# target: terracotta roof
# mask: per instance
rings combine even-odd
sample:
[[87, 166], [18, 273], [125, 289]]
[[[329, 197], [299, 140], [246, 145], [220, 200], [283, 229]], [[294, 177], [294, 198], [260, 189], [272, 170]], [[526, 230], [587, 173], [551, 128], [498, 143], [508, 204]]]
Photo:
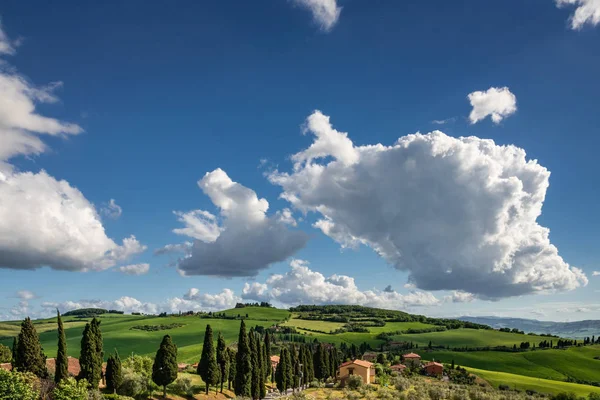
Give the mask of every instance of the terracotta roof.
[[395, 370], [402, 370], [408, 367], [404, 366], [406, 365], [401, 364], [398, 364], [390, 366], [390, 369]]
[[[73, 357], [68, 357], [68, 371], [69, 375], [74, 376], [79, 375], [81, 368], [78, 359]], [[53, 374], [55, 373], [56, 366], [56, 362], [55, 358], [50, 358], [46, 360], [46, 366], [49, 372]]]
[[5, 369], [3, 370], [11, 371], [12, 369], [12, 364], [10, 363], [0, 363], [0, 369]]
[[184, 369], [188, 367], [190, 365], [186, 363], [179, 363], [178, 366], [179, 369]]
[[443, 367], [443, 364], [436, 362], [430, 362], [426, 364], [425, 363], [425, 367], [432, 366], [438, 366]]
[[192, 368], [196, 368], [197, 370], [198, 364], [199, 363], [194, 363], [193, 365], [192, 363]]
[[422, 357], [415, 353], [409, 353], [402, 356], [405, 358], [419, 358], [419, 359]]
[[274, 355], [270, 357], [271, 362], [275, 363], [279, 363], [280, 360], [280, 356]]
[[373, 366], [373, 363], [367, 361], [361, 360], [355, 360], [353, 361], [349, 361], [344, 363], [340, 365], [340, 368], [349, 365], [354, 364], [367, 368], [369, 368]]

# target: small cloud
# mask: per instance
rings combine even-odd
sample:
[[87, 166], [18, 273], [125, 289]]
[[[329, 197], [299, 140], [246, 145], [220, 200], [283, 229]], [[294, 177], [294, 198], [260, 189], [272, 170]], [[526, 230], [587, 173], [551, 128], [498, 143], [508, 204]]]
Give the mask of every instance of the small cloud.
[[431, 123], [435, 125], [442, 125], [455, 122], [457, 118], [456, 117], [453, 117], [449, 118], [441, 120], [432, 120]]
[[341, 12], [341, 7], [337, 7], [337, 0], [295, 0], [296, 3], [307, 9], [312, 13], [314, 21], [318, 24], [322, 31], [329, 32], [334, 27], [338, 20]]
[[391, 285], [389, 285], [385, 287], [383, 291], [387, 293], [391, 293], [394, 292], [394, 291]]
[[100, 212], [104, 215], [112, 219], [118, 219], [122, 214], [122, 208], [118, 205], [114, 199], [110, 199], [110, 201], [101, 208]]
[[471, 124], [475, 124], [489, 116], [495, 124], [499, 124], [503, 119], [513, 114], [517, 111], [516, 96], [510, 92], [508, 87], [499, 88], [491, 87], [486, 91], [476, 91], [469, 94], [468, 98], [473, 108], [469, 116]]
[[404, 288], [409, 289], [415, 289], [416, 287], [416, 285], [412, 283], [407, 283], [403, 285]]
[[21, 291], [17, 291], [16, 296], [18, 298], [26, 301], [29, 300], [34, 299], [38, 297], [36, 294], [31, 291], [27, 290], [19, 290]]
[[574, 30], [578, 30], [582, 29], [584, 25], [588, 24], [592, 26], [597, 26], [600, 22], [600, 1], [596, 0], [555, 0], [557, 7], [560, 8], [571, 6], [577, 6], [570, 18], [571, 28]]
[[592, 274], [592, 276], [600, 276], [600, 271], [593, 271]]
[[135, 264], [124, 266], [119, 267], [118, 270], [123, 273], [127, 275], [133, 275], [138, 276], [146, 274], [149, 272], [150, 265], [147, 263], [141, 263], [139, 264]]

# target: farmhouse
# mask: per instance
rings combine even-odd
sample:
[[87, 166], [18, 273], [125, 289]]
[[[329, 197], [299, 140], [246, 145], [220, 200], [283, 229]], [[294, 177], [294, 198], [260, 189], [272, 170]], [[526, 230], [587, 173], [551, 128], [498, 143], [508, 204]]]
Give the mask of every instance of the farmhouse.
[[10, 363], [0, 363], [0, 369], [5, 369], [3, 370], [11, 371], [12, 369], [12, 364]]
[[391, 371], [401, 373], [407, 368], [406, 365], [402, 364], [398, 364], [390, 366]]
[[183, 363], [178, 363], [178, 370], [179, 372], [183, 372], [185, 369], [189, 367], [189, 364]]
[[[78, 359], [73, 357], [68, 356], [68, 372], [69, 376], [75, 377], [78, 376], [81, 370], [80, 364]], [[46, 367], [49, 373], [53, 375], [55, 374], [56, 366], [56, 358], [50, 358], [46, 360]]]
[[274, 370], [276, 369], [278, 364], [280, 360], [280, 356], [274, 355], [270, 357], [272, 369]]
[[403, 363], [408, 367], [419, 367], [421, 363], [421, 358], [418, 354], [414, 353], [411, 352], [402, 356]]
[[342, 387], [345, 383], [345, 381], [349, 376], [354, 375], [360, 376], [364, 384], [369, 384], [373, 382], [375, 377], [375, 369], [372, 363], [367, 361], [361, 360], [355, 360], [346, 362], [340, 365], [338, 372], [338, 377], [341, 381]]
[[443, 365], [440, 363], [434, 362], [430, 362], [426, 364], [425, 364], [424, 368], [427, 375], [432, 376], [441, 376], [443, 373]]
[[366, 361], [372, 362], [376, 361], [377, 357], [377, 353], [373, 352], [365, 352], [363, 355], [362, 359]]

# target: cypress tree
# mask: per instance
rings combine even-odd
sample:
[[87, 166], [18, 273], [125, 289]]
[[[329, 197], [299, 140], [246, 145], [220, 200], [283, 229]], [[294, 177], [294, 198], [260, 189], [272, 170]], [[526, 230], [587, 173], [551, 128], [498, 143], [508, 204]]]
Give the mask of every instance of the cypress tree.
[[256, 340], [255, 333], [252, 327], [249, 332], [249, 343], [252, 368], [251, 375], [251, 397], [255, 400], [259, 398], [260, 391], [259, 388], [259, 378], [258, 376], [260, 373], [258, 362], [258, 351], [256, 348]]
[[265, 379], [265, 374], [264, 370], [268, 368], [268, 366], [265, 362], [265, 356], [264, 347], [262, 344], [260, 336], [257, 335], [256, 340], [256, 344], [258, 364], [259, 371], [258, 376], [258, 391], [259, 399], [265, 398], [266, 394]]
[[13, 366], [16, 366], [17, 364], [17, 337], [13, 337], [12, 352], [12, 357], [11, 362]]
[[296, 348], [294, 344], [293, 343], [290, 347], [290, 365], [292, 369], [292, 378], [290, 386], [291, 386], [294, 392], [299, 385], [299, 361], [296, 352]]
[[277, 365], [275, 373], [275, 379], [276, 385], [278, 390], [283, 393], [287, 390], [287, 381], [286, 383], [287, 376], [285, 372], [287, 368], [286, 363], [286, 358], [287, 348], [283, 347], [281, 350], [279, 363]]
[[270, 357], [271, 355], [271, 340], [269, 332], [268, 331], [265, 333], [264, 342], [265, 363], [264, 365], [265, 379], [267, 379], [273, 374]]
[[102, 338], [99, 327], [100, 323], [95, 317], [90, 323], [87, 323], [84, 329], [81, 342], [80, 359], [80, 371], [78, 379], [86, 379], [91, 388], [97, 388], [101, 379], [102, 371], [103, 354], [102, 349]]
[[117, 351], [114, 355], [109, 356], [107, 363], [106, 372], [106, 385], [108, 393], [116, 393], [118, 389], [122, 382], [122, 370], [120, 358]]
[[229, 366], [228, 381], [228, 390], [232, 390], [231, 389], [232, 382], [235, 382], [236, 376], [236, 353], [233, 349], [229, 348], [228, 349]]
[[59, 311], [57, 309], [58, 336], [58, 347], [57, 354], [55, 362], [55, 383], [60, 383], [60, 381], [68, 377], [68, 364], [67, 351], [66, 338], [63, 325], [62, 319]]
[[212, 329], [209, 323], [206, 327], [204, 338], [204, 342], [201, 357], [197, 369], [198, 374], [201, 376], [206, 385], [206, 394], [209, 394], [209, 386], [212, 385], [217, 386], [219, 382], [219, 367], [216, 360]]
[[288, 348], [285, 354], [285, 365], [284, 363], [285, 368], [284, 372], [285, 374], [286, 390], [291, 387], [293, 386], [293, 366], [291, 362], [291, 353], [289, 349]]
[[163, 338], [155, 357], [152, 369], [152, 379], [155, 384], [163, 387], [163, 397], [166, 398], [166, 386], [174, 381], [177, 377], [178, 372], [177, 357], [177, 349], [176, 345], [172, 343], [171, 337], [166, 334]]
[[14, 367], [20, 372], [30, 372], [41, 378], [45, 378], [47, 375], [46, 364], [46, 357], [44, 356], [37, 332], [29, 317], [28, 317], [22, 322], [20, 332], [16, 344], [16, 360]]
[[229, 352], [224, 338], [220, 332], [219, 332], [217, 344], [217, 362], [219, 366], [220, 374], [220, 392], [223, 393], [223, 388], [224, 382], [228, 381], [229, 369]]
[[238, 350], [236, 356], [236, 370], [235, 387], [234, 387], [236, 396], [247, 397], [251, 397], [252, 377], [252, 367], [249, 343], [244, 320], [241, 321], [238, 342]]
[[330, 356], [330, 352], [324, 345], [323, 347], [323, 351], [324, 369], [323, 378], [324, 380], [330, 377], [330, 367], [331, 363]]

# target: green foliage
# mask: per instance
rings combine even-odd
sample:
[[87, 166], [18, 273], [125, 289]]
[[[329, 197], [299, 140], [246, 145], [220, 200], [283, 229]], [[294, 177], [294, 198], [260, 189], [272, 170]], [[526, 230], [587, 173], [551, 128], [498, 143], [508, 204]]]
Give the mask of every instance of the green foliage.
[[221, 386], [220, 390], [222, 394], [224, 383], [228, 381], [229, 371], [230, 365], [229, 352], [224, 338], [220, 332], [219, 332], [217, 344], [217, 362], [219, 367], [220, 377], [219, 382]]
[[7, 346], [0, 344], [0, 363], [7, 363], [11, 362], [12, 358], [12, 350]]
[[150, 325], [135, 325], [128, 329], [135, 330], [141, 330], [151, 332], [159, 331], [164, 330], [168, 330], [185, 326], [185, 324], [179, 323], [174, 323], [170, 324]]
[[228, 348], [229, 367], [228, 378], [228, 390], [231, 390], [231, 385], [235, 382], [236, 376], [236, 366], [237, 368], [236, 358], [237, 354], [234, 349]]
[[251, 383], [252, 375], [252, 369], [249, 339], [247, 334], [244, 320], [242, 320], [240, 326], [238, 341], [238, 348], [236, 356], [236, 374], [234, 391], [236, 396], [247, 397], [251, 396], [252, 381]]
[[178, 378], [177, 378], [173, 386], [174, 391], [183, 396], [191, 396], [195, 393], [193, 393], [193, 389], [192, 380], [188, 377], [180, 377]]
[[201, 357], [198, 366], [197, 371], [206, 385], [206, 395], [209, 391], [209, 386], [213, 385], [216, 386], [219, 382], [220, 378], [219, 369], [216, 358], [214, 345], [213, 334], [211, 326], [207, 324], [204, 339]]
[[59, 383], [64, 379], [68, 377], [68, 364], [67, 351], [66, 338], [62, 319], [60, 314], [57, 309], [58, 338], [58, 349], [56, 358], [55, 363], [55, 383]]
[[86, 380], [92, 388], [97, 388], [101, 378], [103, 358], [102, 343], [102, 336], [100, 330], [100, 321], [93, 317], [93, 320], [85, 326], [81, 341], [81, 348], [79, 360], [81, 369], [78, 378]]
[[346, 381], [346, 385], [349, 389], [354, 390], [356, 390], [362, 386], [363, 384], [361, 377], [357, 375], [351, 375], [347, 377]]
[[288, 388], [289, 384], [287, 373], [288, 368], [287, 363], [288, 358], [287, 355], [288, 350], [285, 346], [281, 350], [279, 363], [277, 365], [275, 375], [275, 380], [277, 388], [280, 392], [284, 392]]
[[83, 318], [94, 317], [107, 313], [108, 313], [108, 310], [99, 308], [82, 308], [84, 309], [80, 309], [69, 311], [65, 313], [64, 312], [64, 316], [75, 316], [79, 318]]
[[77, 382], [73, 377], [69, 377], [60, 381], [60, 383], [56, 386], [52, 392], [53, 400], [88, 400], [88, 383], [84, 378]]
[[120, 358], [116, 351], [114, 355], [109, 356], [107, 363], [106, 370], [106, 388], [109, 393], [116, 393], [119, 387], [122, 383], [122, 366]]
[[173, 344], [170, 335], [165, 335], [155, 357], [152, 369], [152, 380], [158, 385], [163, 387], [163, 397], [166, 397], [166, 386], [173, 382], [177, 377], [178, 370], [177, 359], [177, 347]]
[[11, 400], [15, 399], [24, 400], [38, 400], [39, 393], [33, 389], [31, 382], [33, 381], [32, 377], [27, 374], [16, 372], [10, 372], [0, 368], [0, 400]]
[[18, 336], [17, 343], [15, 368], [21, 372], [30, 372], [41, 378], [45, 378], [47, 375], [46, 364], [46, 358], [43, 352], [39, 339], [39, 337], [33, 324], [29, 318], [26, 318], [21, 324], [21, 330]]

